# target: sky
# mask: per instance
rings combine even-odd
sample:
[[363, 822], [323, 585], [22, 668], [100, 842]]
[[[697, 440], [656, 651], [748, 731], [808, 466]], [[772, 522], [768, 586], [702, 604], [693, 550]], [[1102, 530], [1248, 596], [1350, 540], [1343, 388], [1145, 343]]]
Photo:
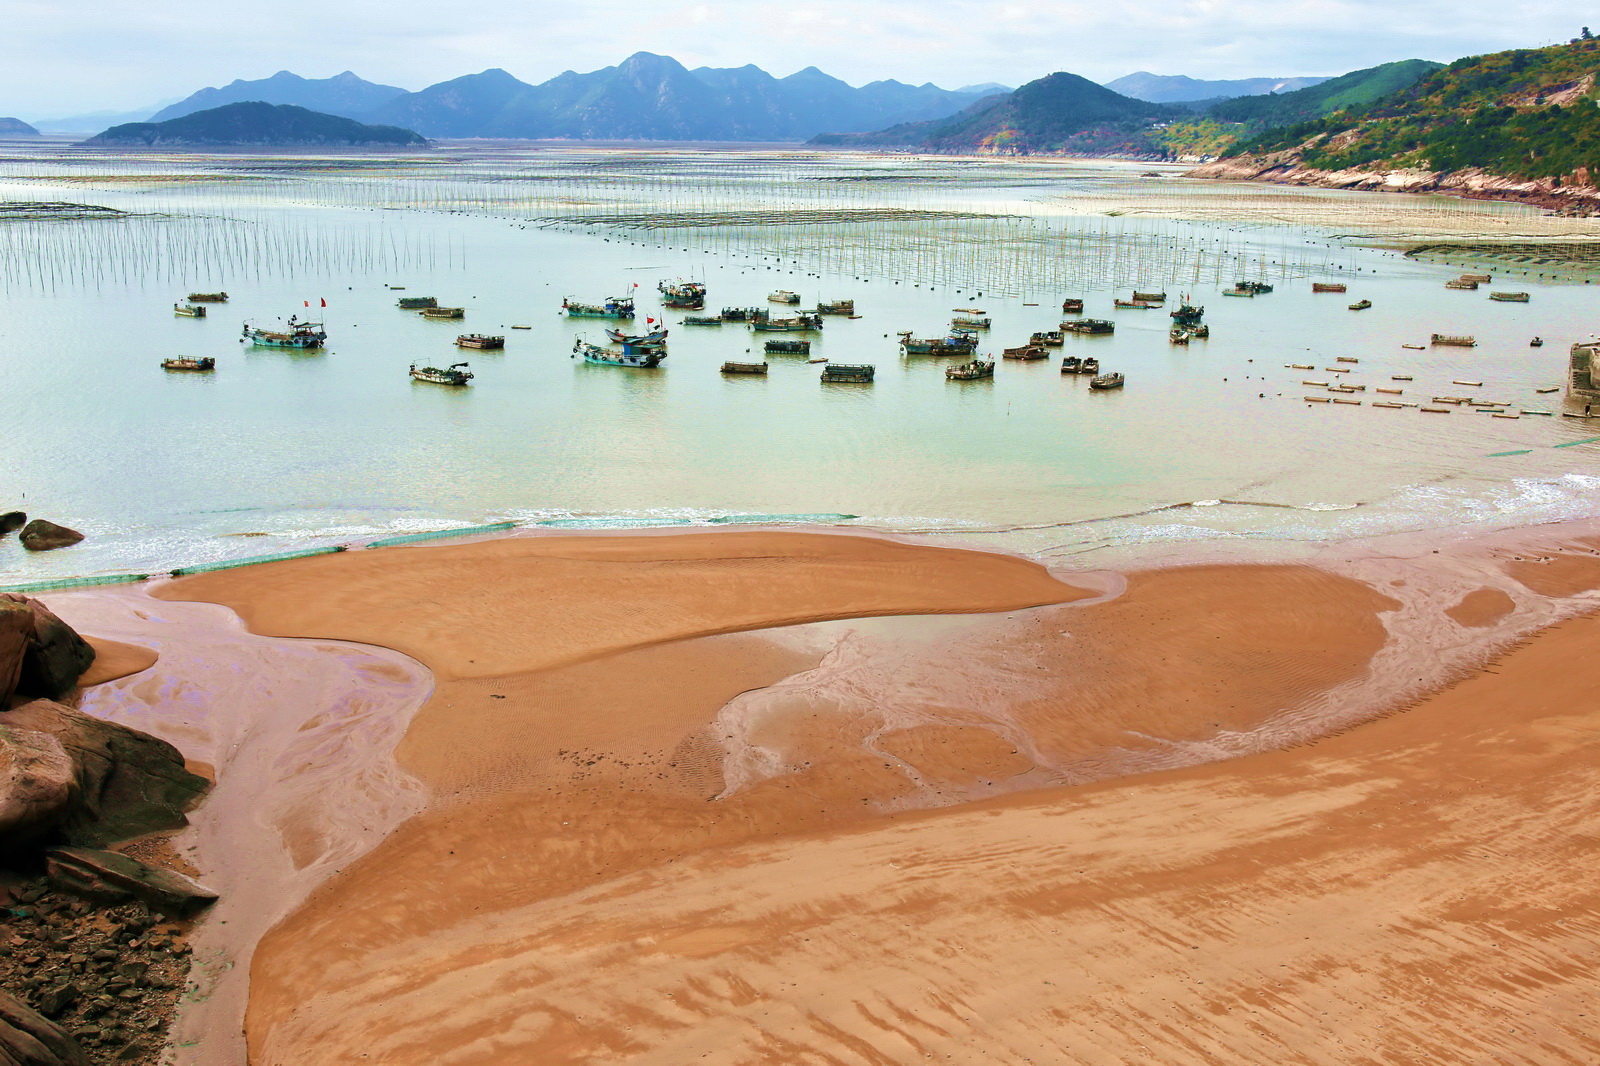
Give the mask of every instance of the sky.
[[1583, 7], [1564, 0], [1477, 4], [1448, 0], [1143, 0], [1137, 4], [1084, 0], [680, 0], [585, 0], [481, 0], [446, 6], [435, 0], [236, 0], [214, 5], [153, 4], [146, 0], [5, 0], [5, 36], [0, 53], [0, 116], [41, 119], [99, 110], [133, 110], [234, 80], [262, 78], [284, 68], [307, 77], [326, 77], [348, 69], [369, 80], [411, 89], [496, 66], [535, 84], [568, 69], [587, 71], [614, 64], [639, 49], [673, 56], [689, 67], [757, 65], [780, 77], [810, 65], [856, 85], [884, 78], [955, 87], [992, 81], [1012, 86], [1063, 69], [1102, 83], [1137, 70], [1205, 78], [1338, 74], [1404, 57], [1449, 61], [1465, 55], [1565, 41], [1579, 33]]

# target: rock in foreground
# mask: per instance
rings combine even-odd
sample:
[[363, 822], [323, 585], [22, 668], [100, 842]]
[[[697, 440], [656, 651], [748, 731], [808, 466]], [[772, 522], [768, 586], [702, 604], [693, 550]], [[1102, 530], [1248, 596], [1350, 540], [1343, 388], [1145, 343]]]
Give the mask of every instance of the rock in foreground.
[[210, 905], [218, 898], [216, 893], [179, 873], [151, 866], [128, 855], [109, 851], [71, 847], [57, 847], [46, 853], [48, 875], [52, 883], [62, 890], [77, 896], [114, 902], [137, 900], [162, 913], [178, 917], [187, 917]]
[[[96, 659], [93, 647], [39, 601], [16, 593], [0, 593], [0, 610], [13, 617], [19, 605], [28, 611], [31, 617], [27, 641], [15, 682], [15, 692], [25, 696], [57, 699], [71, 690]], [[5, 676], [5, 668], [0, 665], [0, 680]], [[0, 695], [9, 692], [0, 685]], [[0, 657], [5, 653], [0, 644]]]
[[0, 1065], [13, 1066], [88, 1066], [89, 1060], [77, 1042], [53, 1022], [6, 993], [0, 991]]
[[24, 511], [11, 511], [0, 513], [0, 535], [8, 534], [21, 528], [27, 523], [27, 517]]
[[76, 544], [84, 539], [84, 535], [73, 529], [40, 519], [34, 519], [25, 525], [19, 535], [22, 546], [31, 551], [45, 551]]

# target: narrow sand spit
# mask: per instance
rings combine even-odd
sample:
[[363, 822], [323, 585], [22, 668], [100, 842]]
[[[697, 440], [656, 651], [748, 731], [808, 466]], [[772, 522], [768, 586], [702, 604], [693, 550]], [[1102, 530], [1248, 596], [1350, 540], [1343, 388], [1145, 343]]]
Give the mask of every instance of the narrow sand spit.
[[[201, 853], [278, 878], [243, 892], [244, 942], [319, 886], [257, 946], [250, 975], [249, 1046], [253, 1063], [1114, 1062], [1591, 1062], [1594, 946], [1593, 743], [1600, 720], [1587, 654], [1600, 620], [1571, 619], [1503, 651], [1495, 666], [1437, 692], [1439, 680], [1522, 629], [1571, 612], [1600, 580], [1600, 562], [1581, 544], [1463, 564], [1424, 589], [1430, 559], [1352, 564], [1343, 575], [1305, 566], [1202, 566], [1131, 574], [1117, 594], [1095, 597], [1018, 558], [837, 535], [719, 533], [656, 537], [550, 537], [356, 553], [174, 581], [158, 594], [228, 603], [262, 632], [404, 645], [441, 679], [413, 720], [404, 699], [346, 680], [318, 692], [295, 687], [317, 656], [363, 652], [346, 644], [215, 635], [185, 663], [182, 640], [149, 640], [149, 621], [99, 631], [161, 651], [155, 670], [98, 688], [115, 710], [117, 688], [162, 676], [225, 698], [265, 685], [266, 740], [232, 713], [191, 726], [202, 759], [233, 752], [234, 800], [200, 809]], [[1308, 745], [1313, 738], [1392, 709], [1407, 683], [1436, 689], [1408, 710]], [[286, 725], [365, 690], [364, 713], [311, 715], [311, 738], [290, 743]], [[167, 607], [227, 631], [219, 607], [173, 603]], [[210, 1038], [185, 1061], [239, 1062]], [[1540, 581], [1578, 598], [1558, 610], [1534, 590]]]

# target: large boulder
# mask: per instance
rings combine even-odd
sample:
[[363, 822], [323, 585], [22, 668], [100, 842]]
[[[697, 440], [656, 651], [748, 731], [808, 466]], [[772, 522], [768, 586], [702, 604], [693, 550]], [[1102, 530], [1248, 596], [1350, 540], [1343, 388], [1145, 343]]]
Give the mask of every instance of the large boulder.
[[79, 1044], [58, 1026], [10, 995], [0, 991], [0, 1066], [88, 1066], [90, 1060]]
[[28, 603], [0, 596], [0, 712], [7, 707], [20, 679], [27, 651], [31, 644], [34, 624], [33, 610]]
[[18, 537], [25, 548], [32, 551], [45, 551], [76, 544], [84, 539], [84, 535], [70, 528], [40, 519], [34, 519], [25, 525]]
[[[0, 714], [0, 747], [9, 748], [11, 765], [33, 767], [30, 789], [33, 800], [13, 802], [12, 810], [36, 809], [46, 816], [47, 825], [13, 825], [10, 836], [0, 832], [0, 853], [10, 844], [48, 834], [66, 843], [94, 847], [186, 824], [185, 811], [202, 797], [210, 783], [185, 769], [182, 753], [165, 741], [122, 725], [107, 722], [50, 701], [36, 700]], [[71, 795], [64, 806], [51, 809], [45, 775], [50, 764], [46, 739], [54, 741], [72, 763]], [[28, 775], [13, 772], [19, 780]]]
[[95, 650], [70, 627], [40, 602], [16, 593], [0, 593], [0, 603], [20, 604], [32, 612], [32, 629], [15, 688], [20, 695], [55, 699], [63, 696], [75, 686], [79, 678], [94, 661]]
[[55, 736], [31, 730], [14, 729], [4, 724], [5, 716], [0, 714], [0, 842], [14, 848], [34, 844], [55, 831], [64, 823], [74, 802], [81, 795], [78, 768]]
[[8, 534], [21, 528], [27, 523], [27, 515], [21, 511], [11, 511], [0, 513], [0, 535]]
[[179, 873], [149, 865], [130, 856], [110, 851], [73, 847], [56, 847], [46, 853], [47, 872], [52, 883], [63, 892], [114, 903], [136, 898], [153, 909], [172, 916], [187, 917], [208, 906], [218, 898], [216, 893]]

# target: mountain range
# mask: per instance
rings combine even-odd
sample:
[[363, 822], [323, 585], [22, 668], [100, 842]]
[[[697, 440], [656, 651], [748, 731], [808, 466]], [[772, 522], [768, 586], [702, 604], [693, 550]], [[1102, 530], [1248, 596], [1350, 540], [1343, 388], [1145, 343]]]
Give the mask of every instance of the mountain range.
[[348, 71], [326, 79], [306, 79], [283, 69], [265, 80], [236, 80], [225, 86], [201, 89], [183, 100], [158, 110], [147, 119], [151, 122], [161, 122], [228, 104], [255, 101], [281, 105], [294, 105], [314, 111], [358, 120], [390, 101], [407, 93], [404, 89], [369, 82]]
[[1180, 75], [1160, 75], [1139, 71], [1105, 83], [1105, 87], [1125, 96], [1153, 103], [1212, 102], [1238, 97], [1288, 92], [1313, 86], [1330, 79], [1323, 77], [1254, 78], [1230, 80], [1202, 80]]
[[175, 147], [425, 147], [427, 140], [411, 130], [363, 124], [352, 119], [315, 112], [293, 105], [276, 105], [255, 101], [232, 103], [159, 122], [133, 123], [116, 126], [82, 143], [92, 146]]

